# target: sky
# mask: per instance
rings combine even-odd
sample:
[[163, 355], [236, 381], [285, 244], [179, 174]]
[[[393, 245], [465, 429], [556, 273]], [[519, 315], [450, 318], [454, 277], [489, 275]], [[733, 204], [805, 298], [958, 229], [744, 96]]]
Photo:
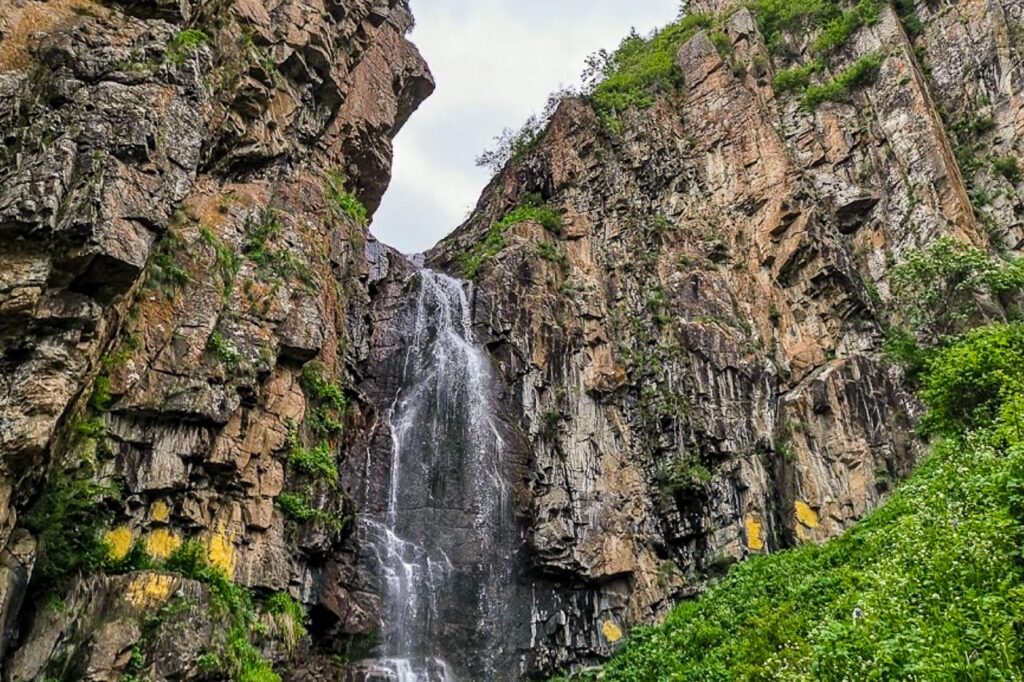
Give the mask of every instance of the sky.
[[394, 178], [370, 229], [378, 239], [410, 255], [426, 250], [459, 225], [467, 216], [490, 177], [490, 171], [475, 167], [475, 159], [504, 128], [518, 129], [531, 114], [542, 110], [549, 94], [561, 86], [577, 84], [587, 56], [602, 48], [613, 50], [633, 26], [643, 34], [674, 19], [680, 0], [411, 0], [417, 26], [410, 36], [429, 64], [437, 83], [437, 90], [412, 117], [395, 140]]

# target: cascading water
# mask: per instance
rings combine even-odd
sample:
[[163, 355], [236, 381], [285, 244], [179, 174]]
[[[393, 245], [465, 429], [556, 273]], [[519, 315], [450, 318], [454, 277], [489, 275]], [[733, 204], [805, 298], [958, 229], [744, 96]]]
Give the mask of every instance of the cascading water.
[[508, 625], [515, 534], [507, 483], [502, 473], [503, 443], [496, 416], [489, 356], [474, 340], [469, 299], [463, 282], [436, 272], [420, 270], [420, 286], [402, 386], [390, 414], [393, 444], [387, 512], [361, 517], [364, 544], [370, 546], [381, 580], [381, 657], [376, 664], [379, 678], [408, 682], [515, 678], [503, 661], [507, 654], [502, 630]]

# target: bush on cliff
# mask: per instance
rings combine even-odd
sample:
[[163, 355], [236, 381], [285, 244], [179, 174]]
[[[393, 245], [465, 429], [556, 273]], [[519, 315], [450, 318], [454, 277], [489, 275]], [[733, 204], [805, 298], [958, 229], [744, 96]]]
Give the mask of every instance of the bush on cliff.
[[600, 673], [604, 682], [652, 680], [847, 680], [851, 679], [1014, 680], [1024, 666], [1024, 458], [1024, 326], [996, 324], [977, 330], [933, 353], [927, 361], [922, 393], [934, 431], [941, 436], [929, 457], [912, 478], [901, 485], [884, 506], [837, 540], [753, 559], [737, 567], [698, 600], [680, 605], [661, 626], [635, 630], [622, 653]]

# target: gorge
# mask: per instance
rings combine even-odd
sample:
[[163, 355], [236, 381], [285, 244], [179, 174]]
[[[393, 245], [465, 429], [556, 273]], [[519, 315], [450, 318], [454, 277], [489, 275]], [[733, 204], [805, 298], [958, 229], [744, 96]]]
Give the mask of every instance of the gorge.
[[[369, 225], [390, 179], [393, 137], [435, 87], [431, 72], [407, 35], [414, 21], [406, 0], [0, 0], [0, 626], [0, 680], [190, 680], [515, 680], [590, 673], [613, 657], [606, 679], [845, 679], [871, 671], [893, 680], [1010, 673], [1023, 661], [1019, 620], [996, 620], [1004, 603], [986, 580], [997, 572], [1008, 595], [1024, 583], [1006, 545], [974, 543], [997, 563], [962, 584], [904, 589], [915, 608], [893, 627], [945, 619], [958, 604], [988, 603], [990, 621], [962, 624], [939, 661], [898, 638], [864, 645], [858, 623], [882, 610], [856, 601], [872, 586], [855, 562], [872, 528], [919, 524], [912, 563], [945, 572], [980, 559], [934, 560], [931, 554], [980, 524], [1012, 546], [1020, 537], [1010, 464], [1018, 461], [1016, 373], [993, 361], [970, 376], [1004, 380], [998, 403], [963, 380], [944, 409], [936, 357], [958, 362], [1016, 359], [1022, 336], [969, 329], [1014, 320], [1020, 312], [1024, 135], [1024, 7], [1016, 0], [689, 1], [677, 22], [595, 58], [587, 85], [508, 141], [494, 177], [466, 221], [418, 260], [374, 240]], [[995, 474], [981, 486], [937, 438], [956, 416], [965, 433], [985, 426], [954, 408], [977, 404], [1000, 429], [977, 459]], [[720, 607], [731, 625], [675, 639], [647, 626], [663, 621], [682, 632], [687, 609], [718, 608], [728, 588], [762, 612]], [[678, 662], [726, 642], [750, 646], [731, 658], [679, 672]], [[788, 630], [780, 619], [838, 588], [849, 590]], [[813, 580], [799, 600], [784, 602], [782, 584]], [[956, 352], [989, 332], [994, 350]], [[916, 507], [943, 521], [934, 535]], [[919, 467], [933, 445], [944, 458]], [[907, 496], [936, 489], [926, 506]]]

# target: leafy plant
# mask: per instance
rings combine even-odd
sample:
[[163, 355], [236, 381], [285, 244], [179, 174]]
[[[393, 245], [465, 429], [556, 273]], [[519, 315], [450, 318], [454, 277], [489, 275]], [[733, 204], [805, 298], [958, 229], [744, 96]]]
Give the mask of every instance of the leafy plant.
[[885, 58], [884, 52], [874, 52], [863, 56], [838, 74], [834, 79], [822, 84], [812, 84], [807, 87], [801, 99], [801, 104], [805, 109], [812, 110], [822, 103], [828, 101], [835, 101], [845, 97], [850, 90], [872, 82], [877, 76], [879, 69]]
[[346, 189], [344, 176], [337, 173], [328, 173], [324, 193], [330, 207], [342, 215], [346, 216], [358, 225], [363, 226], [369, 224], [369, 213], [366, 207], [355, 194]]
[[39, 555], [34, 568], [32, 578], [33, 585], [41, 592], [62, 588], [74, 575], [91, 573], [102, 569], [107, 562], [108, 548], [102, 536], [113, 516], [109, 502], [120, 498], [120, 491], [114, 484], [95, 482], [91, 470], [87, 469], [73, 471], [58, 470], [47, 480], [40, 497], [21, 519], [22, 525], [36, 537], [39, 547]]
[[298, 471], [314, 479], [324, 481], [332, 487], [337, 485], [339, 476], [336, 459], [334, 452], [327, 442], [323, 441], [313, 448], [307, 448], [300, 445], [297, 441], [293, 441], [289, 456], [289, 463]]
[[977, 301], [979, 297], [987, 296], [997, 300], [1014, 295], [1024, 287], [1024, 266], [1018, 261], [1007, 261], [995, 258], [968, 244], [949, 238], [941, 238], [925, 249], [912, 252], [892, 272], [892, 288], [901, 311], [912, 332], [920, 334], [928, 343], [939, 343], [944, 337], [961, 332], [977, 314]]
[[1022, 175], [1020, 167], [1016, 157], [1010, 156], [997, 158], [993, 162], [993, 168], [1008, 181], [1015, 186], [1021, 181]]
[[208, 37], [203, 31], [196, 29], [185, 29], [176, 34], [170, 41], [167, 46], [165, 57], [166, 61], [175, 65], [180, 65], [184, 63], [190, 54], [194, 52], [209, 41]]

